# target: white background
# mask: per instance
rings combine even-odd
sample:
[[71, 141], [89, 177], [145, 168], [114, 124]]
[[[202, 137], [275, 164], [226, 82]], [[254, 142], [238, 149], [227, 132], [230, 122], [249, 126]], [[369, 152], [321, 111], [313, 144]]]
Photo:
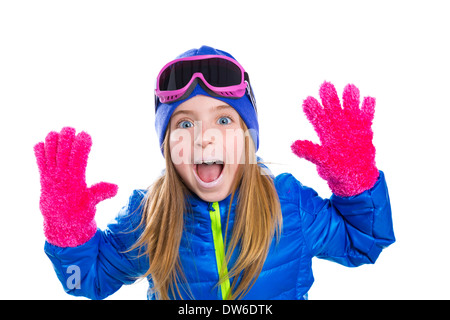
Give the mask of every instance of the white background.
[[[346, 83], [353, 83], [360, 88], [362, 96], [372, 95], [378, 100], [373, 125], [378, 167], [385, 172], [390, 194], [397, 242], [383, 252], [375, 265], [349, 269], [330, 262], [315, 259], [312, 266], [316, 280], [309, 294], [309, 299], [449, 299], [450, 277], [449, 237], [450, 213], [448, 197], [449, 169], [449, 79], [450, 65], [448, 4], [444, 1], [245, 1], [241, 0], [213, 1], [4, 1], [0, 2], [0, 137], [1, 141], [0, 172], [1, 217], [0, 222], [0, 299], [72, 299], [63, 290], [43, 250], [44, 240], [39, 203], [40, 188], [38, 171], [33, 152], [33, 144], [44, 140], [47, 132], [69, 126], [91, 133], [94, 142], [87, 170], [87, 185], [102, 181], [115, 182], [120, 188], [117, 196], [98, 205], [96, 220], [103, 228], [126, 202], [133, 189], [148, 187], [164, 167], [154, 128], [153, 91], [156, 74], [163, 65], [182, 52], [205, 44], [230, 52], [249, 72], [258, 102], [261, 146], [258, 154], [270, 163], [274, 173], [291, 172], [304, 184], [314, 188], [325, 198], [331, 195], [326, 183], [318, 176], [314, 165], [295, 157], [290, 151], [290, 144], [297, 139], [319, 140], [301, 109], [302, 100], [311, 94], [317, 98], [320, 84], [325, 80], [334, 83], [340, 95]], [[135, 285], [123, 287], [111, 299], [146, 299], [147, 284], [142, 281]]]

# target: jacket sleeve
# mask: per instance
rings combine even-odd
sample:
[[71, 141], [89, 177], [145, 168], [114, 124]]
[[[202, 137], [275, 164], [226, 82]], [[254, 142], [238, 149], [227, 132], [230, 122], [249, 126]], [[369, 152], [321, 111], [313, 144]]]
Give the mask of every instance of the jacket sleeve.
[[350, 197], [340, 197], [333, 194], [330, 199], [321, 199], [314, 190], [303, 186], [299, 182], [299, 204], [302, 221], [302, 227], [305, 238], [312, 256], [333, 261], [349, 267], [354, 267], [364, 264], [374, 263], [383, 249], [395, 241], [392, 221], [390, 201], [384, 174], [381, 170], [379, 178], [373, 187], [358, 195]]
[[122, 208], [115, 220], [109, 224], [103, 232], [99, 228], [92, 239], [84, 244], [76, 247], [61, 248], [46, 242], [44, 249], [51, 261], [58, 277], [66, 292], [76, 296], [84, 296], [91, 299], [103, 299], [117, 291], [124, 284], [131, 284], [146, 272], [148, 268], [148, 259], [140, 259], [138, 249], [128, 251], [138, 238], [142, 231], [138, 228], [143, 209], [141, 204], [146, 192], [136, 190], [130, 198], [128, 204]]

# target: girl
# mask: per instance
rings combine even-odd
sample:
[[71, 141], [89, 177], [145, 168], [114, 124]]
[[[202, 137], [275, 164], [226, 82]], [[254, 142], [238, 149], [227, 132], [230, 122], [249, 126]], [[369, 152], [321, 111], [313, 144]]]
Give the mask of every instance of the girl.
[[73, 128], [63, 128], [60, 133], [52, 132], [34, 148], [42, 181], [40, 207], [44, 217], [45, 249], [65, 290], [70, 294], [102, 299], [114, 293], [124, 284], [132, 284], [137, 278], [147, 277], [149, 282], [148, 299], [305, 299], [313, 281], [311, 265], [314, 256], [352, 267], [375, 262], [382, 249], [394, 242], [390, 204], [384, 174], [376, 168], [371, 126], [374, 113], [375, 100], [367, 96], [359, 109], [359, 91], [353, 84], [344, 88], [342, 109], [334, 86], [326, 82], [319, 89], [323, 107], [312, 96], [306, 99], [302, 107], [320, 137], [321, 145], [306, 141], [296, 141], [292, 146], [293, 153], [316, 164], [320, 176], [326, 179], [334, 195], [329, 199], [321, 199], [314, 190], [304, 186], [289, 173], [274, 177], [255, 155], [259, 144], [257, 110], [248, 75], [237, 61], [226, 52], [205, 46], [187, 52], [165, 66], [158, 75], [156, 89], [156, 129], [166, 165], [165, 173], [147, 190], [136, 190], [113, 222], [104, 230], [97, 229], [94, 217], [96, 204], [117, 194], [117, 185], [102, 182], [86, 188], [85, 172], [92, 139], [84, 131], [76, 135]]

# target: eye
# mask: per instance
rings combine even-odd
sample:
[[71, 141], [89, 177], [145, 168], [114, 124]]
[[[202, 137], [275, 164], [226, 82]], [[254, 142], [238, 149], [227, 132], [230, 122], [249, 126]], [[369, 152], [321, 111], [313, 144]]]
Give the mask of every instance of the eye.
[[184, 121], [179, 122], [177, 126], [178, 128], [187, 129], [193, 127], [193, 123], [192, 122], [187, 120], [182, 120]]
[[220, 117], [217, 122], [218, 124], [225, 125], [231, 124], [232, 121], [230, 117], [222, 116], [224, 117]]

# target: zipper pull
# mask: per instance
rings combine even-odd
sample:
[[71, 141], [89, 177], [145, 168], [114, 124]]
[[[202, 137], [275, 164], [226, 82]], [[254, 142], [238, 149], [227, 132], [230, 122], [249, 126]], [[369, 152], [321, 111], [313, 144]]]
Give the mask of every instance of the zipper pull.
[[212, 202], [208, 202], [208, 211], [214, 211], [215, 213], [215, 210], [213, 206], [213, 203]]

